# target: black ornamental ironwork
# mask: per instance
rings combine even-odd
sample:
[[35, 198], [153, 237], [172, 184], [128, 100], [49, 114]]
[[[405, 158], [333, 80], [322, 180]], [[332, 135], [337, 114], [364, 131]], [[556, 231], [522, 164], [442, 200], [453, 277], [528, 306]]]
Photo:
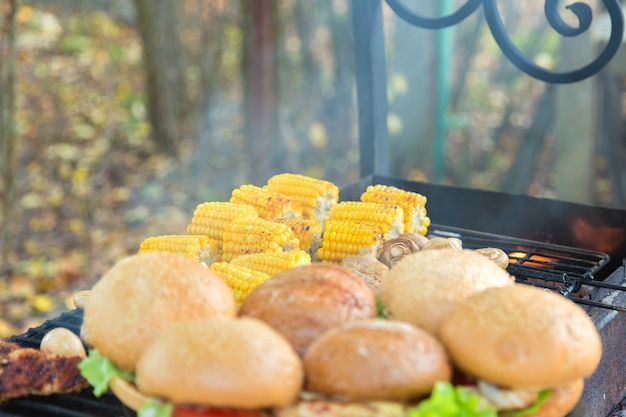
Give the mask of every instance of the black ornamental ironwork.
[[[609, 39], [604, 49], [594, 61], [578, 69], [565, 72], [556, 72], [538, 66], [513, 44], [508, 36], [498, 11], [496, 0], [469, 0], [455, 12], [446, 16], [434, 18], [425, 18], [413, 12], [406, 7], [401, 0], [386, 0], [391, 9], [401, 18], [411, 24], [428, 29], [439, 29], [457, 24], [478, 10], [482, 6], [487, 24], [495, 40], [507, 58], [522, 71], [537, 79], [550, 83], [570, 83], [580, 81], [595, 74], [603, 68], [619, 50], [622, 41], [624, 26], [622, 7], [618, 0], [602, 0], [611, 22], [611, 31]], [[565, 22], [559, 13], [559, 0], [546, 0], [544, 9], [547, 20], [553, 29], [563, 36], [570, 37], [579, 35], [591, 28], [592, 18], [592, 9], [587, 3], [578, 2], [564, 6], [578, 18], [578, 26], [574, 27]]]
[[[382, 15], [382, 0], [350, 0], [354, 36], [355, 70], [359, 119], [359, 149], [361, 157], [360, 169], [362, 177], [373, 174], [387, 174], [389, 170], [389, 153], [387, 125], [387, 83], [385, 63], [383, 20]], [[611, 31], [607, 43], [596, 59], [580, 68], [569, 71], [558, 72], [539, 66], [514, 45], [506, 31], [498, 10], [496, 0], [469, 0], [450, 15], [430, 18], [421, 16], [405, 6], [402, 0], [385, 0], [389, 6], [400, 18], [413, 25], [428, 29], [440, 29], [458, 24], [481, 8], [493, 37], [506, 57], [522, 71], [539, 80], [554, 84], [574, 83], [586, 79], [599, 72], [613, 57], [618, 51], [622, 43], [624, 28], [624, 17], [620, 0], [601, 0], [610, 19]], [[546, 18], [551, 27], [561, 35], [567, 37], [577, 36], [590, 29], [593, 17], [591, 6], [582, 2], [574, 2], [564, 7], [575, 15], [578, 21], [578, 26], [569, 25], [560, 15], [559, 0], [546, 0], [544, 8]]]

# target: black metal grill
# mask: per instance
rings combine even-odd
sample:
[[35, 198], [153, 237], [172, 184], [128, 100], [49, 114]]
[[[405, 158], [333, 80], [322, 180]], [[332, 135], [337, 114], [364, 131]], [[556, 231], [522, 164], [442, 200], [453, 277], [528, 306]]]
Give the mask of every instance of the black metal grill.
[[[0, 406], [0, 417], [29, 417], [33, 416], [44, 417], [62, 416], [67, 417], [119, 417], [127, 415], [126, 410], [113, 394], [108, 393], [99, 398], [94, 397], [90, 390], [85, 390], [78, 394], [55, 394], [48, 396], [32, 396], [10, 400], [7, 404]], [[8, 340], [24, 347], [39, 348], [40, 343], [45, 334], [54, 328], [65, 327], [79, 335], [83, 317], [82, 311], [77, 309], [62, 314], [58, 317], [44, 322], [41, 326], [29, 329], [25, 334], [13, 336]]]
[[[510, 262], [507, 270], [520, 282], [555, 290], [579, 303], [611, 310], [626, 311], [626, 307], [580, 297], [579, 293], [586, 287], [598, 287], [613, 290], [626, 291], [626, 287], [594, 279], [594, 275], [609, 263], [609, 256], [604, 253], [469, 230], [432, 224], [429, 230], [429, 237], [456, 237], [462, 240], [464, 247], [470, 249], [493, 247], [500, 248], [508, 254]], [[78, 394], [58, 394], [47, 396], [32, 396], [12, 400], [0, 407], [0, 417], [23, 417], [32, 416], [51, 417], [55, 416], [72, 417], [126, 417], [134, 415], [127, 409], [110, 393], [96, 399], [88, 389]], [[83, 317], [82, 311], [77, 309], [62, 314], [57, 318], [47, 321], [38, 327], [29, 329], [25, 334], [12, 336], [9, 340], [25, 347], [38, 348], [44, 335], [53, 328], [64, 327], [79, 335]], [[586, 416], [585, 404], [582, 400], [571, 416]]]
[[12, 336], [9, 340], [10, 342], [14, 342], [24, 347], [39, 348], [42, 339], [46, 333], [55, 328], [64, 327], [72, 331], [79, 336], [80, 332], [80, 328], [82, 324], [82, 311], [78, 310], [73, 310], [69, 312], [63, 313], [58, 317], [47, 321], [38, 327], [29, 329], [27, 332], [21, 335]]
[[[47, 417], [133, 417], [137, 415], [126, 408], [111, 394], [106, 394], [99, 398], [95, 398], [88, 389], [78, 394], [58, 394], [47, 396], [31, 396], [24, 398], [13, 399], [6, 404], [0, 407], [0, 417], [28, 417], [32, 416]], [[25, 334], [11, 337], [10, 341], [15, 342], [25, 347], [37, 348], [44, 335], [53, 328], [62, 327], [68, 328], [78, 334], [82, 323], [82, 310], [72, 310], [44, 323], [39, 327], [30, 329]], [[584, 417], [588, 414], [585, 402], [580, 401], [568, 417]]]
[[599, 301], [591, 299], [594, 288], [603, 288], [626, 293], [626, 286], [596, 280], [594, 275], [608, 265], [610, 258], [606, 253], [522, 239], [433, 224], [429, 230], [429, 237], [456, 237], [462, 241], [465, 248], [474, 249], [489, 247], [495, 247], [503, 250], [509, 257], [509, 265], [506, 270], [519, 282], [556, 291], [579, 304], [625, 312], [626, 306]]
[[88, 392], [82, 392], [78, 394], [57, 394], [49, 396], [33, 396], [12, 400], [5, 406], [0, 409], [0, 416], [5, 417], [16, 417], [37, 416], [46, 417], [50, 416], [79, 417], [126, 417], [127, 415], [123, 407], [116, 398], [111, 395], [105, 395], [98, 399], [94, 397]]

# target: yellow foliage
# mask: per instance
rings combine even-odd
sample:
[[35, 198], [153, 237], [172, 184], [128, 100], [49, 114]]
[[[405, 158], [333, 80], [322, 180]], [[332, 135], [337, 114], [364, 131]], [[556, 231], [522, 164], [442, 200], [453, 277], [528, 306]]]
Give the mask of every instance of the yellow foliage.
[[37, 294], [32, 301], [32, 305], [34, 309], [41, 313], [51, 312], [55, 307], [56, 303], [49, 296], [45, 294]]

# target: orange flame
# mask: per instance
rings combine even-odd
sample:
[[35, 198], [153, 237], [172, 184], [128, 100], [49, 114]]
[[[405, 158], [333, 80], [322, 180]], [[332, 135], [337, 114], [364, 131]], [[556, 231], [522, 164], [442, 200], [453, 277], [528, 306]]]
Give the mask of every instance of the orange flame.
[[560, 261], [558, 259], [540, 255], [532, 255], [527, 258], [528, 254], [525, 252], [517, 251], [509, 253], [509, 263], [521, 263], [525, 266], [531, 266], [545, 268], [549, 268], [551, 267], [550, 263], [556, 263]]

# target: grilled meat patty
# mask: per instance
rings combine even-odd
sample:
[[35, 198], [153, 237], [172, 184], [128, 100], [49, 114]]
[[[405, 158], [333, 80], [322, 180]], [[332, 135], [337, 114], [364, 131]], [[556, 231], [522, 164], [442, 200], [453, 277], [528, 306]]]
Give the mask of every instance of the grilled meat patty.
[[42, 352], [36, 349], [22, 347], [16, 343], [4, 342], [0, 341], [0, 403], [9, 399], [30, 395], [47, 395], [55, 393], [69, 393], [78, 392], [89, 386], [88, 382], [81, 376], [77, 366], [81, 359], [80, 357], [63, 356]]

